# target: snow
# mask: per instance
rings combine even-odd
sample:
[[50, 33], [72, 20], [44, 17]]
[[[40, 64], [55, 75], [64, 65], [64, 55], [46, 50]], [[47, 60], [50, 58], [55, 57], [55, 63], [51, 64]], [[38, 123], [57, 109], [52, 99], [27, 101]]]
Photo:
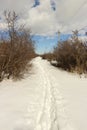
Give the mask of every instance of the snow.
[[82, 129], [87, 130], [87, 122], [86, 124], [87, 118], [87, 111], [86, 113], [87, 107], [87, 80], [83, 75], [82, 79], [80, 76], [63, 71], [51, 66], [49, 62], [45, 60], [43, 60], [39, 57], [38, 57], [32, 60], [33, 67], [31, 72], [31, 76], [30, 74], [24, 79], [20, 81], [14, 82], [11, 80], [4, 80], [4, 81], [0, 83], [0, 130], [84, 130]]

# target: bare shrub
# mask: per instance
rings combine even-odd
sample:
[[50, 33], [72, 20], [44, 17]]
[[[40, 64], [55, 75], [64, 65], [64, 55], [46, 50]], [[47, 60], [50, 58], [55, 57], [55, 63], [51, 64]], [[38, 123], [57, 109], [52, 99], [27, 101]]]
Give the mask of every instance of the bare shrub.
[[48, 52], [50, 53], [45, 53], [40, 56], [44, 59], [47, 59], [49, 61], [53, 60], [55, 58], [54, 55], [55, 54]]
[[25, 29], [24, 26], [17, 27], [16, 25], [17, 21], [17, 17], [18, 17], [15, 12], [7, 12], [3, 13], [5, 14], [6, 21], [8, 25], [8, 31], [10, 39], [9, 41], [3, 42], [0, 44], [0, 80], [3, 80], [5, 77], [8, 78], [12, 77], [14, 80], [14, 78], [18, 79], [22, 78], [26, 70], [31, 66], [29, 62], [33, 58], [35, 54], [34, 49], [34, 44], [31, 39], [30, 32], [30, 30]]
[[78, 32], [76, 31], [74, 32], [72, 33], [74, 33], [71, 40], [69, 40], [59, 43], [55, 49], [54, 50], [54, 54], [57, 62], [57, 66], [63, 68], [64, 70], [73, 71], [71, 72], [76, 71], [80, 74], [83, 73], [86, 73], [87, 71], [87, 45], [85, 41], [85, 43], [81, 42], [78, 38]]

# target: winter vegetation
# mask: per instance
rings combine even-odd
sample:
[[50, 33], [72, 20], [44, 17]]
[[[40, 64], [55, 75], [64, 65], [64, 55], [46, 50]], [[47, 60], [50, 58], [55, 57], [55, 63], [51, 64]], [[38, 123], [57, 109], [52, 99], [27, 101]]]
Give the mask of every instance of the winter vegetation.
[[18, 25], [18, 16], [14, 11], [12, 12], [8, 11], [4, 11], [4, 15], [7, 26], [7, 31], [9, 35], [9, 39], [7, 40], [2, 37], [2, 39], [0, 45], [0, 80], [1, 82], [4, 78], [8, 78], [9, 79], [10, 77], [14, 79], [19, 79], [23, 78], [24, 73], [29, 69], [30, 69], [31, 65], [30, 63], [31, 59], [35, 56], [34, 45], [33, 41], [31, 40], [30, 31], [31, 30], [27, 29], [22, 25]]
[[42, 59], [47, 59], [48, 61], [52, 61], [55, 57], [53, 53], [49, 52], [50, 53], [45, 53], [41, 55]]
[[76, 72], [80, 74], [85, 73], [86, 75], [87, 71], [87, 41], [82, 41], [84, 40], [79, 39], [78, 35], [78, 31], [76, 30], [77, 31], [73, 31], [73, 34], [71, 38], [67, 40], [62, 42], [60, 41], [54, 49], [53, 53], [51, 53], [43, 54], [42, 57], [43, 59], [47, 59], [51, 61], [54, 60], [57, 62], [55, 64], [51, 62], [53, 65], [59, 68], [61, 68], [67, 71], [74, 72]]

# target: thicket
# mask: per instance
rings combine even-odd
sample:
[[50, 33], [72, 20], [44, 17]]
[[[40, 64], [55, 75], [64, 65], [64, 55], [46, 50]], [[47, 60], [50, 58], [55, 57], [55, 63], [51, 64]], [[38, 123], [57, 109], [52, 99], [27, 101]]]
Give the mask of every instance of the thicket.
[[59, 67], [65, 70], [73, 72], [76, 72], [80, 74], [85, 73], [87, 73], [87, 43], [86, 41], [84, 42], [80, 40], [79, 41], [78, 35], [78, 31], [74, 31], [72, 36], [71, 39], [63, 42], [58, 43], [58, 44], [55, 48], [53, 53], [55, 56], [55, 58], [57, 62], [57, 67]]
[[45, 53], [39, 56], [43, 57], [41, 58], [43, 59], [47, 59], [49, 61], [53, 60], [55, 58], [54, 55], [55, 54], [48, 52], [50, 53]]
[[14, 12], [12, 12], [8, 11], [10, 12], [5, 11], [4, 14], [5, 19], [6, 21], [9, 37], [10, 38], [8, 40], [5, 40], [4, 37], [0, 44], [0, 80], [1, 82], [4, 78], [8, 78], [8, 80], [11, 76], [14, 79], [19, 79], [23, 78], [24, 74], [25, 74], [26, 70], [30, 69], [31, 65], [30, 63], [31, 59], [35, 56], [34, 48], [34, 44], [32, 40], [31, 41], [30, 30], [26, 29], [24, 26], [20, 25], [18, 25], [18, 15]]

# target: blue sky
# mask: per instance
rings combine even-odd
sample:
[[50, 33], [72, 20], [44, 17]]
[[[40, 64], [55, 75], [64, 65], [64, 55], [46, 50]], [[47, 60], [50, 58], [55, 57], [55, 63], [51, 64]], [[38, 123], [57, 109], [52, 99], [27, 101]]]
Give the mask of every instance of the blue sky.
[[[36, 52], [40, 54], [47, 52], [48, 52], [52, 51], [55, 46], [57, 45], [58, 41], [58, 35], [56, 34], [52, 36], [43, 36], [39, 35], [35, 35], [31, 38], [35, 41]], [[62, 41], [63, 41], [69, 38], [70, 36], [70, 34], [61, 34], [60, 39]]]
[[34, 0], [34, 4], [33, 4], [32, 8], [36, 7], [40, 5], [40, 1], [38, 0]]
[[36, 52], [40, 54], [43, 53], [47, 52], [52, 51], [54, 46], [58, 43], [58, 39], [55, 35], [54, 37], [48, 36], [50, 37], [46, 36], [34, 36], [33, 39], [35, 42]]
[[[54, 0], [50, 0], [51, 7], [53, 10], [54, 12], [56, 9], [56, 5]], [[32, 8], [34, 8], [40, 5], [40, 0], [34, 0], [34, 4], [33, 4]]]

